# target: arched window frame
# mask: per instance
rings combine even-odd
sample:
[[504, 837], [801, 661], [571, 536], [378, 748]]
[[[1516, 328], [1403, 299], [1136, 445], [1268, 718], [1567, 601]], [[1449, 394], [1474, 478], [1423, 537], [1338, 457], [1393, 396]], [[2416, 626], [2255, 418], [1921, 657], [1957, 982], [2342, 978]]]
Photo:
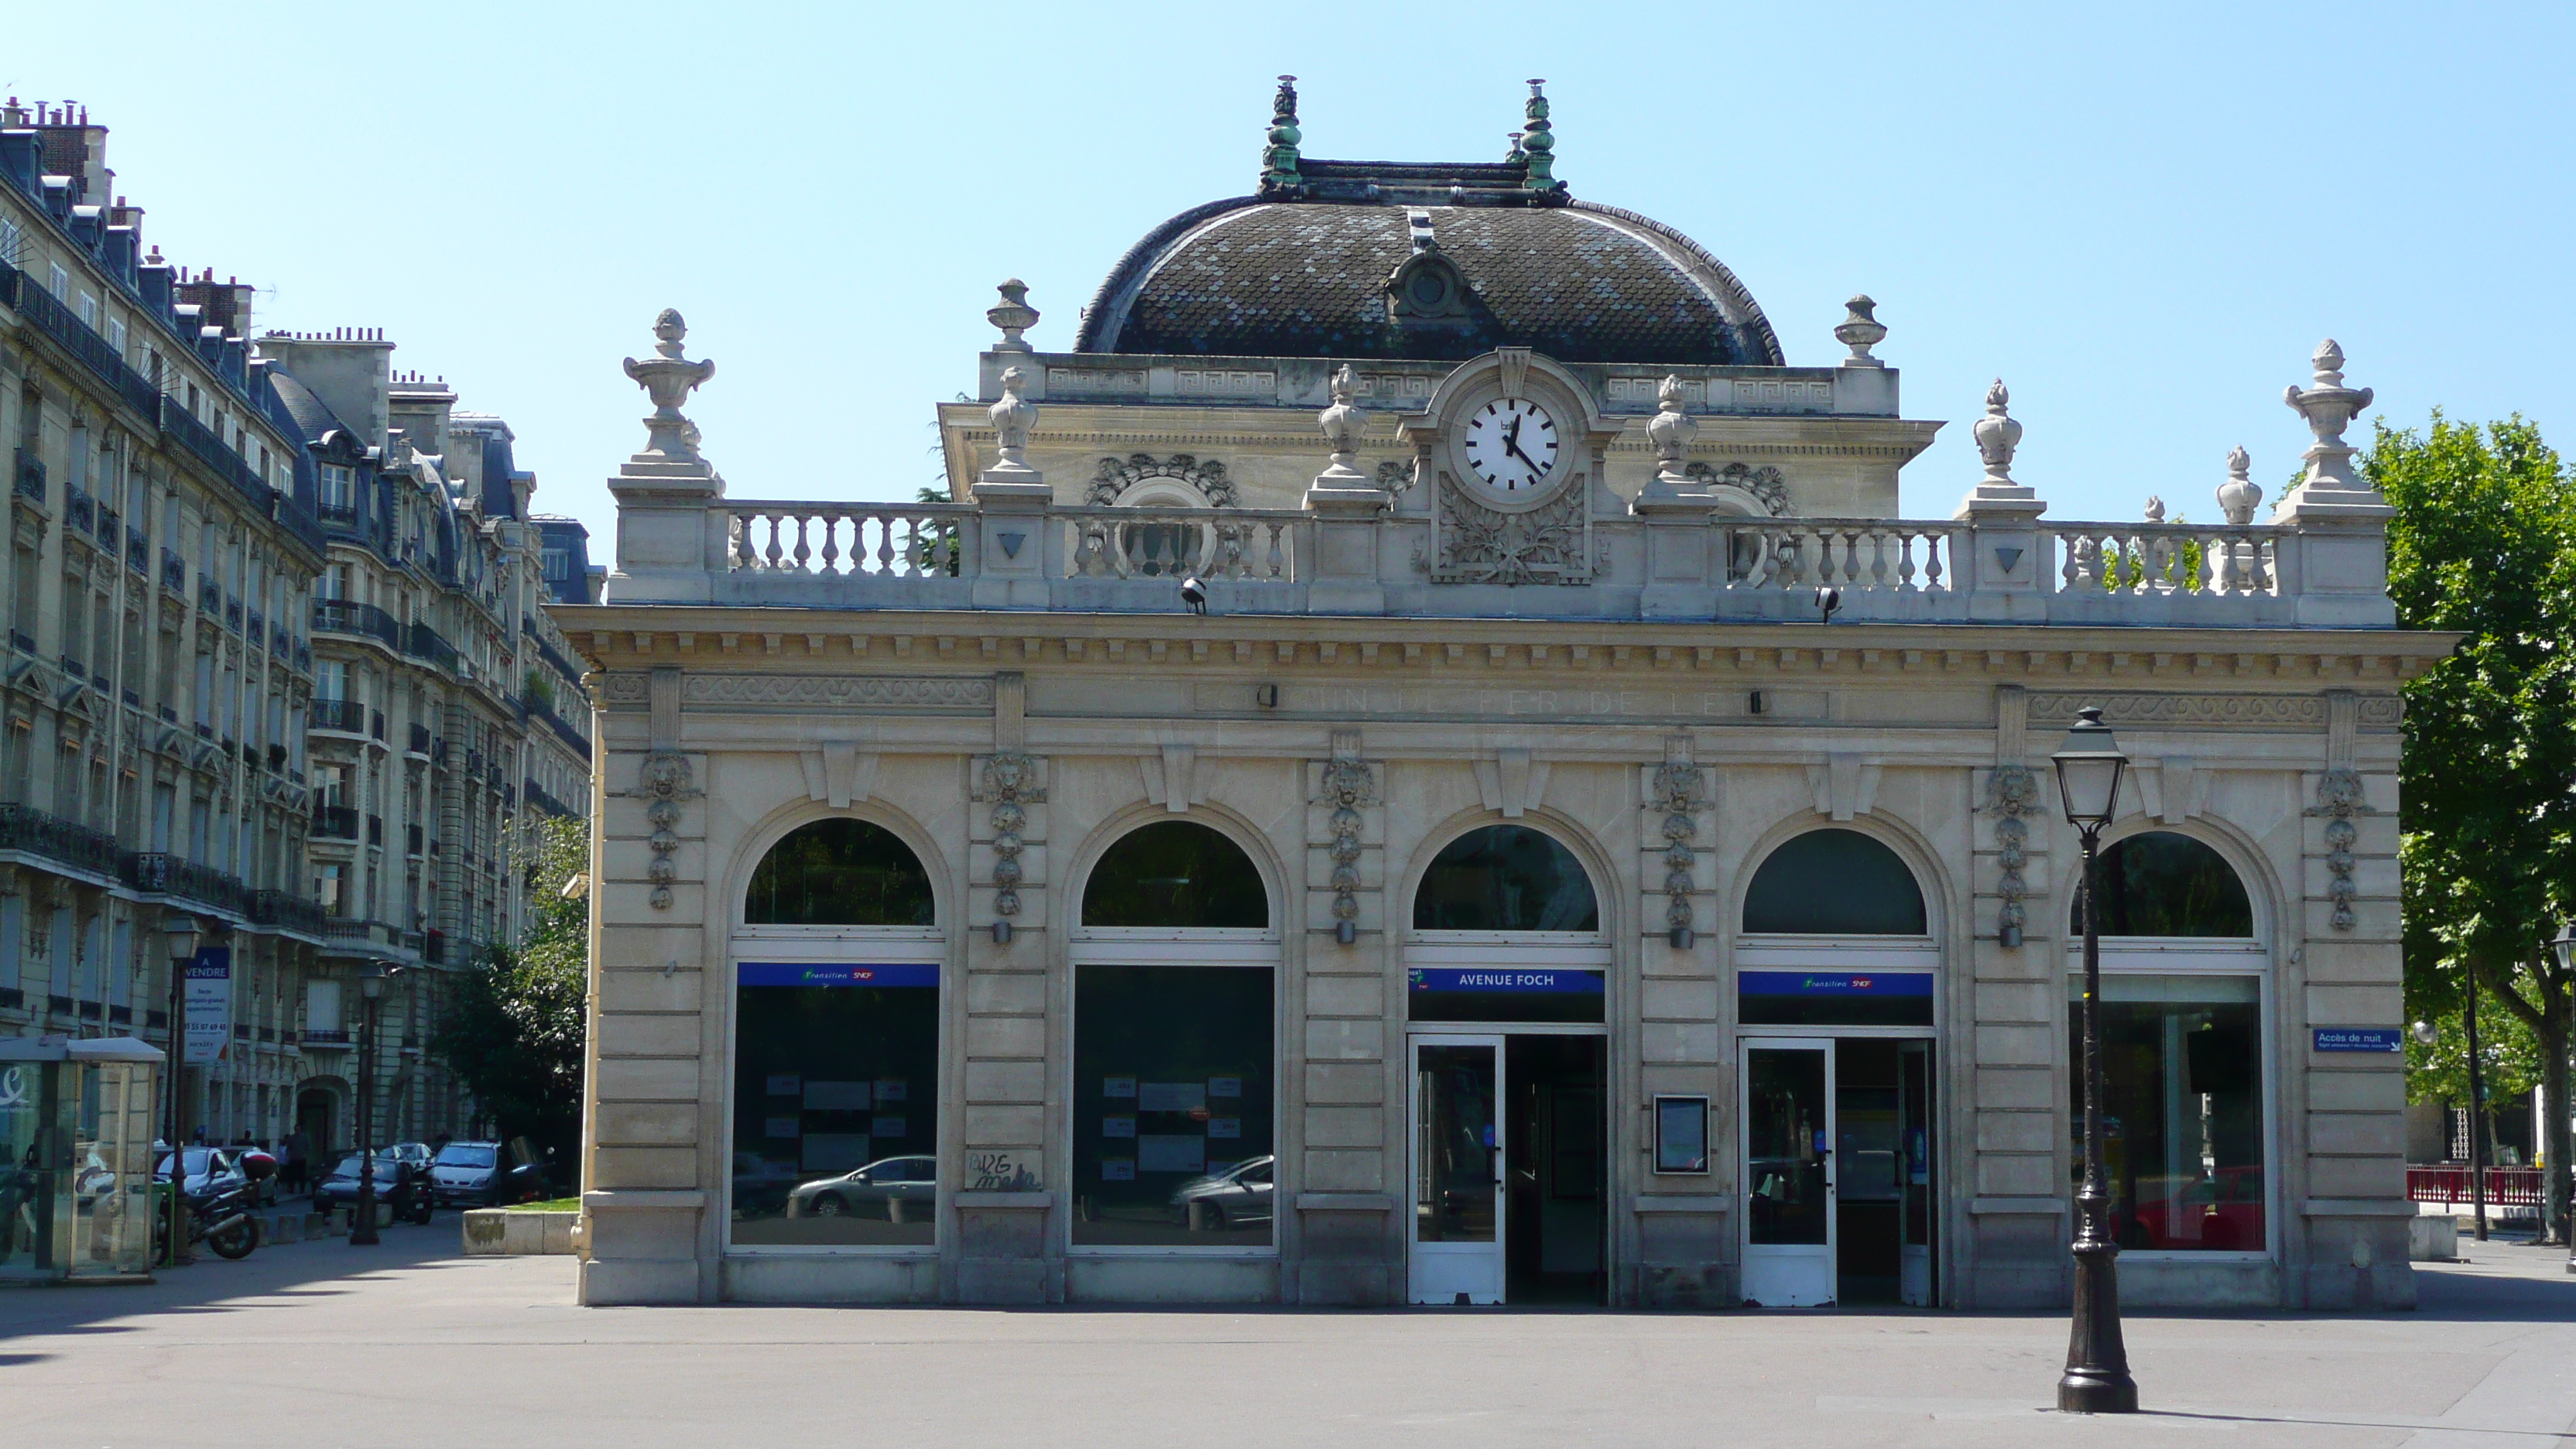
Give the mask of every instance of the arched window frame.
[[[1258, 830], [1222, 811], [1202, 807], [1185, 813], [1140, 808], [1112, 818], [1099, 826], [1076, 854], [1061, 907], [1074, 923], [1067, 930], [1067, 957], [1072, 971], [1064, 1014], [1064, 1058], [1051, 1091], [1068, 1104], [1082, 1099], [1078, 1061], [1085, 1051], [1080, 1003], [1085, 967], [1186, 967], [1221, 971], [1253, 968], [1269, 973], [1271, 1006], [1269, 1141], [1276, 1203], [1288, 1202], [1300, 1172], [1281, 1150], [1287, 1139], [1286, 1034], [1290, 1027], [1281, 923], [1288, 911], [1279, 863]], [[1140, 829], [1177, 820], [1207, 828], [1239, 849], [1263, 885], [1267, 927], [1115, 927], [1081, 925], [1082, 906], [1096, 872], [1118, 844]], [[1053, 1246], [1076, 1260], [1217, 1258], [1274, 1261], [1281, 1255], [1286, 1214], [1275, 1211], [1267, 1244], [1117, 1244], [1075, 1241], [1074, 1225], [1060, 1214], [1049, 1235]], [[1053, 1138], [1067, 1168], [1078, 1179], [1083, 1150], [1070, 1123]]]
[[[1401, 939], [1409, 948], [1502, 947], [1529, 953], [1531, 962], [1541, 955], [1550, 957], [1545, 964], [1607, 966], [1618, 895], [1604, 888], [1606, 873], [1597, 863], [1584, 836], [1558, 821], [1531, 816], [1519, 819], [1475, 818], [1425, 838], [1395, 911], [1396, 919], [1404, 923]], [[1434, 863], [1452, 846], [1476, 833], [1499, 826], [1519, 826], [1546, 835], [1567, 851], [1592, 889], [1599, 930], [1580, 931], [1426, 929], [1412, 926], [1416, 899]]]
[[[2209, 847], [2235, 874], [2251, 907], [2253, 934], [2247, 937], [2102, 936], [2099, 962], [2104, 977], [2220, 977], [2254, 981], [2257, 1012], [2256, 1038], [2262, 1051], [2257, 1089], [2265, 1163], [2262, 1170], [2265, 1243], [2242, 1251], [2124, 1248], [2123, 1257], [2140, 1261], [2206, 1264], [2269, 1261], [2279, 1252], [2285, 1229], [2281, 1166], [2294, 1158], [2281, 1118], [2279, 1081], [2287, 1048], [2280, 1038], [2281, 1008], [2271, 945], [2280, 896], [2269, 873], [2258, 866], [2259, 854], [2224, 832], [2141, 816], [2113, 825], [2096, 845], [2103, 853], [2119, 841], [2150, 833], [2179, 834]], [[2079, 844], [2069, 830], [2065, 852], [2069, 865], [2055, 899], [2052, 921], [2071, 924], [2082, 864]], [[2079, 1008], [2073, 995], [2083, 970], [2081, 930], [2066, 930], [2063, 954], [2068, 1035], [2075, 1031]], [[2082, 1127], [2069, 1076], [2062, 1077], [2060, 1095], [2066, 1141]], [[2079, 1069], [2070, 1052], [2067, 1073]]]
[[[947, 1022], [952, 1006], [950, 947], [944, 923], [955, 918], [955, 905], [941, 859], [928, 837], [910, 821], [876, 809], [836, 811], [807, 806], [774, 819], [746, 838], [730, 888], [731, 911], [722, 990], [726, 1008], [720, 1073], [727, 1104], [721, 1132], [726, 1163], [735, 1161], [735, 1105], [731, 1095], [738, 1077], [741, 1026], [733, 1008], [741, 988], [741, 968], [746, 962], [840, 964], [861, 956], [872, 964], [930, 966], [940, 969], [938, 1032], [933, 1059], [943, 1077], [951, 1047]], [[745, 922], [751, 879], [768, 854], [800, 828], [835, 818], [859, 819], [887, 830], [913, 854], [930, 882], [934, 923], [927, 926], [825, 925], [756, 925]], [[946, 1234], [944, 1205], [953, 1187], [953, 1166], [939, 1150], [934, 1114], [931, 1153], [942, 1156], [932, 1242], [925, 1244], [769, 1244], [736, 1242], [727, 1230], [719, 1251], [726, 1257], [810, 1257], [935, 1259]], [[734, 1186], [729, 1174], [723, 1188], [729, 1221]], [[947, 1096], [943, 1081], [936, 1096]]]
[[[1945, 895], [1930, 852], [1913, 838], [1872, 817], [1836, 822], [1806, 814], [1775, 826], [1743, 858], [1725, 920], [1733, 939], [1725, 989], [1732, 993], [1740, 1036], [1812, 1037], [1821, 1033], [1840, 1036], [1938, 1037], [1949, 1017], [1943, 941]], [[1850, 830], [1885, 845], [1911, 874], [1924, 903], [1927, 930], [1922, 935], [1828, 935], [1746, 932], [1741, 928], [1754, 880], [1764, 862], [1792, 839], [1822, 829]], [[1932, 1026], [1807, 1026], [1746, 1024], [1741, 1018], [1742, 974], [1749, 971], [1904, 971], [1930, 974], [1932, 981], [1933, 1022]]]

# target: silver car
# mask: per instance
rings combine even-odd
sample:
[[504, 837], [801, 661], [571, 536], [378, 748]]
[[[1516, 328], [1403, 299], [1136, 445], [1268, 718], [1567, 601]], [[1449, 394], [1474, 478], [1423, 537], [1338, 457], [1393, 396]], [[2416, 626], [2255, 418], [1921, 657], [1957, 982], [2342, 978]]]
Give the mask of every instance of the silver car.
[[903, 1217], [926, 1216], [935, 1202], [936, 1158], [928, 1155], [884, 1158], [842, 1175], [806, 1182], [788, 1193], [786, 1212], [788, 1217], [828, 1217], [851, 1214], [877, 1218], [895, 1217], [894, 1203], [901, 1202]]
[[1170, 1200], [1193, 1229], [1215, 1230], [1269, 1223], [1273, 1216], [1275, 1156], [1262, 1155], [1180, 1184]]

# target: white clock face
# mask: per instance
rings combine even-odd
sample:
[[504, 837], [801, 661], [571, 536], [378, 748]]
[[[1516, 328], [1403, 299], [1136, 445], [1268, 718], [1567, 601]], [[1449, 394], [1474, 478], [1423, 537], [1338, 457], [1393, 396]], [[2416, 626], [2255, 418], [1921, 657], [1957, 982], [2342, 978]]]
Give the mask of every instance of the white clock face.
[[1550, 476], [1558, 455], [1559, 444], [1554, 423], [1546, 411], [1530, 400], [1506, 397], [1487, 403], [1469, 418], [1463, 431], [1463, 448], [1469, 467], [1485, 485], [1508, 496], [1527, 496]]

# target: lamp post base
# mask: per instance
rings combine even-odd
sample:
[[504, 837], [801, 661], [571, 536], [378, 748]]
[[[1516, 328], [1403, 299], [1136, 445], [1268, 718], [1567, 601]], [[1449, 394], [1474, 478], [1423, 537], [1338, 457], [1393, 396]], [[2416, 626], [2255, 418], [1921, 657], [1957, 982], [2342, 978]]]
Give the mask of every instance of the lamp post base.
[[2058, 1385], [2058, 1407], [2061, 1412], [2086, 1414], [2133, 1413], [2138, 1409], [2138, 1390], [2129, 1369], [2118, 1310], [2115, 1265], [2119, 1247], [2106, 1241], [2080, 1240], [2074, 1245], [2075, 1271], [2071, 1337], [2066, 1370]]

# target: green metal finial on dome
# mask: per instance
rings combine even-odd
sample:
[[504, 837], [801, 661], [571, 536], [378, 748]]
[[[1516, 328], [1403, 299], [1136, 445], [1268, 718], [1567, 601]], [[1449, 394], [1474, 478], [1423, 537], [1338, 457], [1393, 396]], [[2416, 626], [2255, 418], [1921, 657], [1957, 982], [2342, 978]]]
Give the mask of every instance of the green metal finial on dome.
[[1293, 75], [1281, 75], [1274, 99], [1274, 113], [1267, 138], [1261, 186], [1263, 192], [1296, 188], [1301, 184], [1299, 143], [1302, 138], [1297, 122], [1297, 98]]
[[1520, 142], [1520, 149], [1527, 153], [1527, 185], [1534, 191], [1552, 190], [1559, 185], [1552, 173], [1554, 140], [1549, 121], [1549, 104], [1543, 93], [1544, 78], [1534, 78], [1528, 81], [1532, 93], [1525, 106], [1527, 125]]

